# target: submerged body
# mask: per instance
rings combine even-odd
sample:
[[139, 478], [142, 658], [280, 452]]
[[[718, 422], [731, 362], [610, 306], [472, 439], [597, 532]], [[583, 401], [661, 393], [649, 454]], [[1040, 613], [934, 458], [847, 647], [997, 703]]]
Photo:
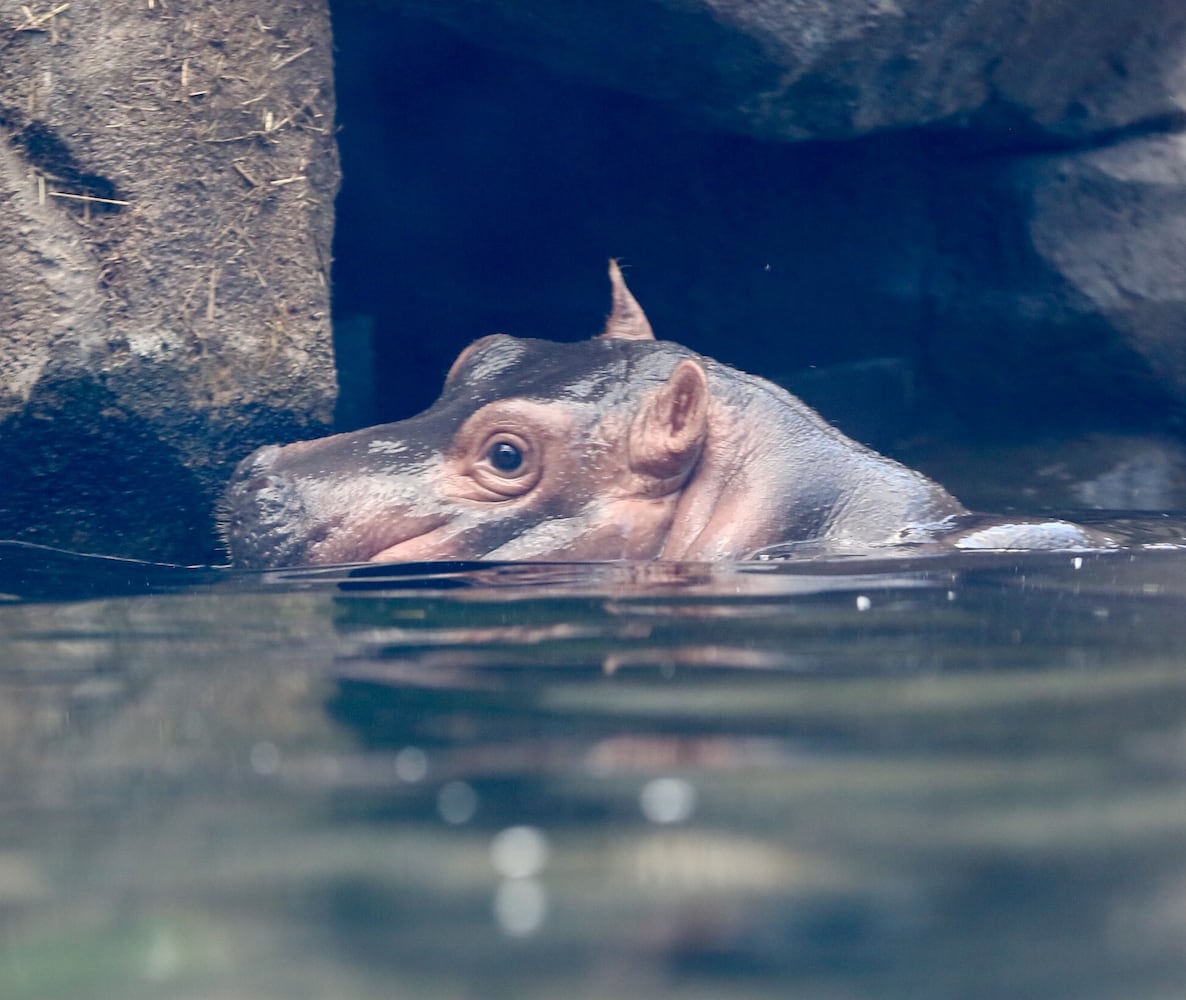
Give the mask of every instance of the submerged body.
[[[226, 532], [233, 562], [246, 567], [448, 559], [583, 560], [626, 559], [718, 560], [743, 558], [766, 546], [817, 540], [856, 551], [955, 534], [966, 509], [937, 483], [852, 441], [780, 387], [654, 337], [645, 315], [612, 263], [613, 311], [602, 336], [572, 345], [494, 335], [471, 344], [454, 363], [437, 403], [408, 420], [308, 442], [262, 448], [241, 463], [226, 493]], [[1064, 524], [1058, 547], [1092, 544], [1085, 531]], [[997, 534], [978, 545], [974, 530], [954, 540], [968, 547], [1008, 547]]]

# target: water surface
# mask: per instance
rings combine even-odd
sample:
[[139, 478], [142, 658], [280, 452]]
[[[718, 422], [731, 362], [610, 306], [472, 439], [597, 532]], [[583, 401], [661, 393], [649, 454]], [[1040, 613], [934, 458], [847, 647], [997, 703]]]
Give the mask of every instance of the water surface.
[[[23, 998], [583, 997], [1170, 1000], [1186, 993], [1186, 553], [1157, 545], [1099, 554], [1004, 554], [709, 566], [440, 564], [241, 574], [77, 557], [9, 543], [0, 559], [0, 997]], [[1180, 525], [1159, 524], [1145, 540], [1181, 537]]]

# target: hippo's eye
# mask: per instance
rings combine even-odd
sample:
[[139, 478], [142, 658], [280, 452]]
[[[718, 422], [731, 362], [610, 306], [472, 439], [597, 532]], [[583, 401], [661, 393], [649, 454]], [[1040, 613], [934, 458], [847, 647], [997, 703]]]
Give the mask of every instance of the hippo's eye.
[[541, 470], [537, 449], [533, 448], [528, 437], [516, 432], [501, 428], [485, 436], [483, 443], [473, 452], [474, 458], [469, 466], [469, 475], [474, 483], [487, 494], [486, 499], [496, 500], [511, 499], [523, 495], [533, 489], [540, 479]]
[[487, 456], [492, 466], [501, 472], [510, 473], [520, 468], [523, 462], [523, 455], [520, 449], [512, 442], [505, 440], [500, 440], [492, 444], [488, 451]]

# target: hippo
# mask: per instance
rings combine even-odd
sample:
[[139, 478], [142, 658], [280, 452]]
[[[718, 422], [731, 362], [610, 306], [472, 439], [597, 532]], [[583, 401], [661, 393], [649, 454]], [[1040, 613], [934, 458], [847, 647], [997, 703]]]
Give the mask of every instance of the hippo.
[[[832, 553], [878, 551], [948, 537], [962, 547], [1010, 548], [1018, 538], [1016, 525], [967, 528], [968, 512], [956, 498], [925, 476], [850, 439], [785, 389], [671, 342], [658, 341], [616, 262], [611, 261], [612, 311], [600, 336], [568, 344], [494, 334], [471, 343], [452, 364], [437, 403], [410, 419], [310, 441], [261, 448], [240, 462], [225, 493], [223, 524], [232, 562], [240, 567], [261, 568], [384, 561], [473, 560], [736, 560], [802, 543], [824, 543]], [[1039, 547], [1092, 547], [1090, 532], [1062, 522], [1048, 522], [1021, 534]]]

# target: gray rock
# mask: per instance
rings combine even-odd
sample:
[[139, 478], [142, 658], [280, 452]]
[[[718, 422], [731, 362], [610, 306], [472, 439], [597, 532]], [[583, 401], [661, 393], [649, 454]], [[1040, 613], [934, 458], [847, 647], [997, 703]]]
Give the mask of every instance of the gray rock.
[[68, 5], [11, 6], [0, 33], [0, 319], [0, 536], [162, 559], [208, 559], [216, 552], [212, 501], [233, 460], [277, 434], [321, 433], [330, 421], [335, 391], [329, 319], [328, 268], [334, 194], [338, 183], [328, 11], [323, 0], [263, 0], [182, 8], [156, 0], [76, 0]]
[[1114, 418], [1140, 424], [1186, 405], [1186, 135], [1166, 133], [1078, 151], [983, 160], [967, 165], [952, 186], [934, 191], [932, 209], [941, 246], [927, 282], [934, 303], [936, 335], [930, 351], [933, 366], [970, 408], [994, 401], [1001, 416], [1017, 405], [1028, 420], [1036, 398], [1052, 418], [1110, 413]]
[[559, 71], [674, 104], [690, 115], [757, 136], [784, 139], [844, 138], [881, 130], [945, 123], [975, 124], [1001, 144], [1015, 144], [1041, 135], [1077, 139], [1186, 113], [1186, 6], [1178, 0], [1150, 0], [1135, 6], [1107, 0], [811, 0], [572, 0], [561, 4], [548, 0], [387, 0], [391, 5], [440, 21], [479, 43], [541, 60]]
[[1077, 154], [1044, 157], [1018, 163], [1007, 176], [1018, 192], [1018, 204], [1034, 253], [1062, 285], [1065, 304], [1086, 318], [1097, 317], [1116, 330], [1159, 380], [1180, 399], [1186, 400], [1186, 235], [1186, 134], [1152, 136]]

